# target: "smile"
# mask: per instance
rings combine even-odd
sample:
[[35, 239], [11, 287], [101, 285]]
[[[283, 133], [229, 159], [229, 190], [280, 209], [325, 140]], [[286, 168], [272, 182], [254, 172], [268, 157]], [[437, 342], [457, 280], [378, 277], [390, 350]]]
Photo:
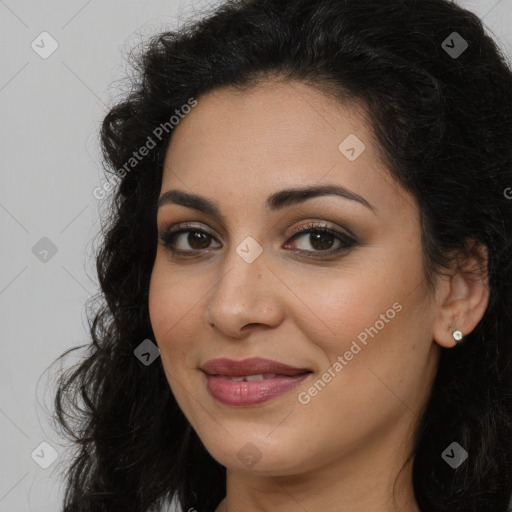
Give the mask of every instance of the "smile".
[[201, 368], [205, 375], [207, 389], [211, 396], [224, 405], [237, 406], [249, 406], [261, 404], [279, 396], [296, 387], [312, 373], [311, 369], [296, 367], [264, 358], [252, 358], [239, 361], [224, 358], [207, 361]]

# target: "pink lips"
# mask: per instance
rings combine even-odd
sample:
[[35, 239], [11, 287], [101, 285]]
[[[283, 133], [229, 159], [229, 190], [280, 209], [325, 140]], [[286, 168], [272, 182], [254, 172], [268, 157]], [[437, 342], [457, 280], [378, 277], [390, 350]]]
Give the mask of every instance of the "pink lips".
[[209, 361], [200, 368], [205, 372], [208, 391], [214, 398], [225, 405], [242, 406], [256, 405], [265, 402], [290, 390], [297, 386], [310, 375], [311, 369], [293, 367], [279, 362], [260, 358], [252, 358], [239, 361], [222, 358]]

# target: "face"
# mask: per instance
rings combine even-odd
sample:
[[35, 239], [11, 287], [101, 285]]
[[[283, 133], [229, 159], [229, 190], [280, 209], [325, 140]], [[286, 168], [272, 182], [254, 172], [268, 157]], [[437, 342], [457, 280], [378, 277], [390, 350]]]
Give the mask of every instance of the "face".
[[[428, 398], [439, 354], [432, 337], [436, 311], [425, 283], [418, 208], [414, 199], [395, 183], [380, 161], [376, 145], [359, 109], [346, 106], [301, 82], [268, 82], [241, 93], [231, 88], [218, 89], [198, 99], [198, 105], [176, 126], [166, 157], [157, 220], [160, 238], [150, 286], [149, 304], [151, 321], [167, 378], [178, 404], [211, 455], [230, 470], [291, 475], [373, 456], [378, 450], [395, 458], [407, 444], [417, 415]], [[332, 187], [316, 193], [279, 193], [285, 189]]]

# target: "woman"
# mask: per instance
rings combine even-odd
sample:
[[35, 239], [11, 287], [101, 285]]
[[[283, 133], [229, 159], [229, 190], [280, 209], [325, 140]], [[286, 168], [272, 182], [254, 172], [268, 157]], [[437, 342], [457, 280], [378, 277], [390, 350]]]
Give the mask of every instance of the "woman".
[[512, 200], [512, 73], [503, 55], [475, 15], [446, 0], [296, 0], [229, 1], [198, 22], [154, 37], [141, 54], [135, 86], [105, 117], [101, 133], [105, 160], [117, 183], [97, 265], [104, 304], [93, 313], [90, 354], [80, 365], [62, 377], [56, 399], [57, 418], [79, 447], [67, 483], [64, 511], [157, 511], [174, 497], [182, 510], [205, 512], [302, 511], [505, 512], [512, 492], [512, 300], [511, 287]]

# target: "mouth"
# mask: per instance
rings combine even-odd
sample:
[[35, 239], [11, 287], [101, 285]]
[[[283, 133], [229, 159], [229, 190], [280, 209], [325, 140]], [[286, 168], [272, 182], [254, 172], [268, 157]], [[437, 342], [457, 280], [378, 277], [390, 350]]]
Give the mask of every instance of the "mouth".
[[256, 358], [247, 359], [239, 361], [224, 358], [207, 361], [201, 368], [206, 378], [206, 386], [208, 391], [216, 400], [225, 405], [236, 406], [251, 406], [266, 402], [296, 387], [313, 373], [311, 369], [292, 366], [268, 359]]
[[296, 367], [268, 359], [258, 358], [251, 358], [238, 361], [224, 358], [210, 360], [201, 367], [204, 372], [212, 376], [233, 377], [240, 377], [247, 378], [251, 380], [260, 380], [266, 378], [272, 378], [276, 376], [294, 376], [305, 373], [310, 373], [312, 369], [300, 367]]
[[[216, 377], [234, 382], [240, 382], [244, 381], [248, 382], [255, 381], [268, 380], [276, 378], [291, 377], [291, 375], [264, 373], [266, 374], [258, 374], [238, 376], [221, 375], [215, 374], [211, 375], [207, 374], [213, 377]], [[311, 372], [305, 372], [303, 373], [299, 373], [296, 375], [302, 375]]]

